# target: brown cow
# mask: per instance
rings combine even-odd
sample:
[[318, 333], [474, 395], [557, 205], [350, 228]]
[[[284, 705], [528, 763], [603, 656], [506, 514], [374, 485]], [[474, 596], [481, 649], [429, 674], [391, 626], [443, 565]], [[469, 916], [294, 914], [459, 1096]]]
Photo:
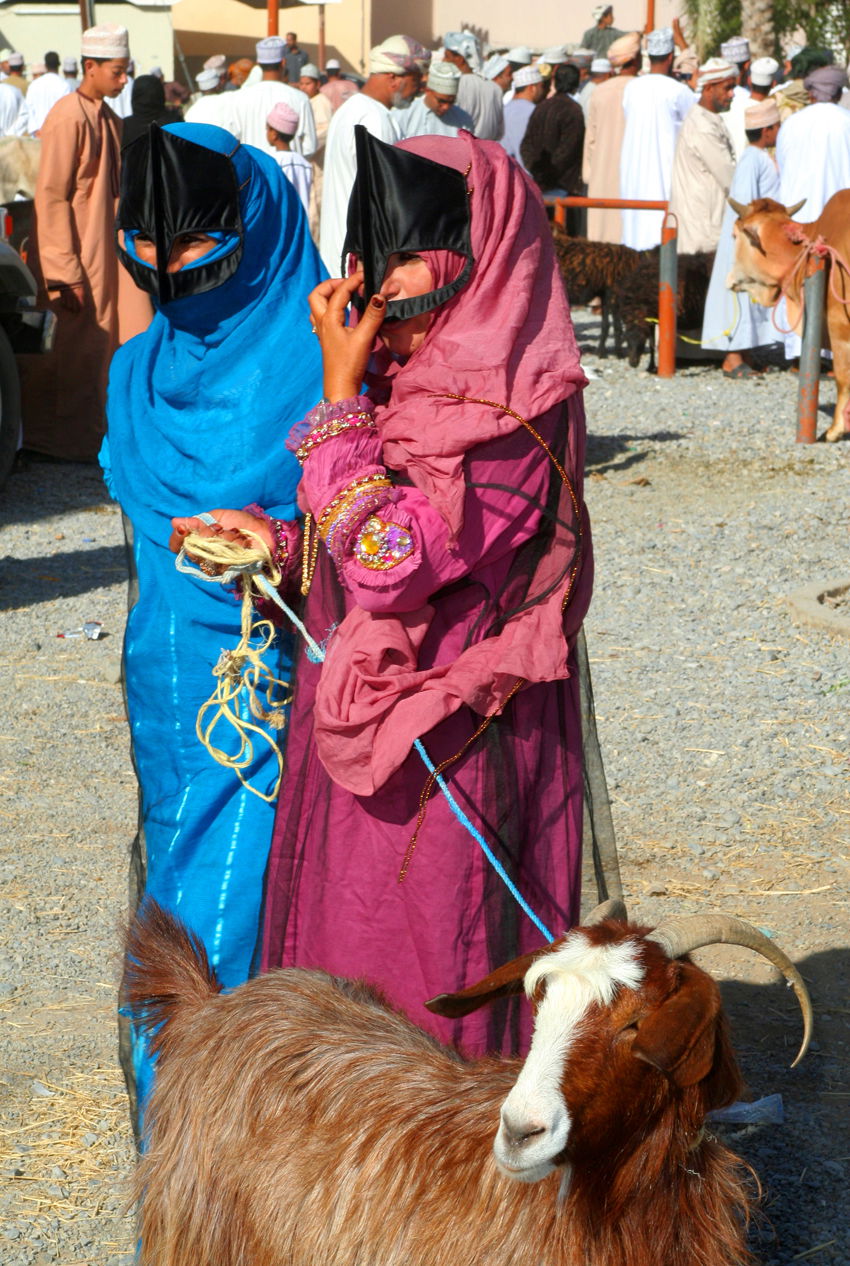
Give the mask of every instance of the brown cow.
[[2, 137], [0, 141], [0, 202], [5, 203], [13, 201], [18, 196], [28, 199], [34, 198], [42, 142], [37, 138], [21, 137]]
[[803, 280], [814, 270], [813, 246], [821, 241], [835, 252], [827, 258], [826, 318], [822, 346], [832, 351], [837, 393], [833, 422], [822, 438], [830, 442], [850, 437], [850, 273], [847, 262], [850, 252], [850, 189], [833, 194], [816, 222], [798, 223], [791, 218], [803, 203], [789, 209], [770, 199], [759, 199], [746, 206], [728, 199], [739, 218], [734, 222], [735, 258], [726, 283], [731, 290], [748, 293], [754, 301], [764, 306], [773, 306], [784, 292], [787, 304], [788, 321], [793, 329], [801, 328]]

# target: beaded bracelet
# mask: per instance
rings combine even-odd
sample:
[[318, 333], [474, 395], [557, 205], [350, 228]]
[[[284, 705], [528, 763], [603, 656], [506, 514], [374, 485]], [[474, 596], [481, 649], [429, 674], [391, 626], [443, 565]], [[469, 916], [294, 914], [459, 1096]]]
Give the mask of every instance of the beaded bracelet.
[[360, 412], [345, 415], [341, 418], [330, 420], [314, 428], [305, 438], [296, 451], [296, 458], [303, 466], [310, 452], [325, 442], [349, 430], [375, 427], [372, 413]]
[[267, 523], [274, 539], [274, 545], [271, 551], [272, 565], [283, 574], [289, 555], [287, 536], [287, 522], [271, 517], [258, 503], [253, 503], [245, 508], [247, 512]]
[[275, 539], [275, 543], [272, 555], [272, 562], [282, 574], [289, 555], [287, 536], [287, 526], [285, 522], [274, 518], [269, 518], [270, 526]]

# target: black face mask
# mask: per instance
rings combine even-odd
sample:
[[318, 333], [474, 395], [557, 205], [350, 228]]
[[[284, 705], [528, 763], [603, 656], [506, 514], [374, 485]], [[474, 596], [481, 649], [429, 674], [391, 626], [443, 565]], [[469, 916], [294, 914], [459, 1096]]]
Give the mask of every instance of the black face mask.
[[380, 289], [390, 256], [399, 252], [417, 254], [427, 250], [452, 250], [466, 259], [458, 278], [439, 289], [407, 299], [388, 301], [385, 321], [405, 320], [429, 311], [453, 297], [469, 279], [474, 261], [471, 245], [469, 197], [464, 173], [377, 140], [360, 124], [355, 129], [357, 173], [348, 209], [347, 228], [341, 267], [345, 274], [349, 254], [356, 255], [365, 275], [363, 296], [354, 296], [352, 301], [360, 311]]
[[[162, 304], [191, 295], [202, 294], [222, 284], [235, 273], [243, 253], [243, 232], [236, 172], [229, 158], [153, 125], [122, 154], [121, 193], [115, 224], [119, 257], [139, 287], [152, 293]], [[167, 266], [176, 237], [190, 233], [213, 233], [239, 236], [238, 245], [229, 253], [210, 262], [168, 274]], [[132, 256], [122, 243], [119, 230], [139, 232], [156, 244], [156, 268], [151, 268]]]

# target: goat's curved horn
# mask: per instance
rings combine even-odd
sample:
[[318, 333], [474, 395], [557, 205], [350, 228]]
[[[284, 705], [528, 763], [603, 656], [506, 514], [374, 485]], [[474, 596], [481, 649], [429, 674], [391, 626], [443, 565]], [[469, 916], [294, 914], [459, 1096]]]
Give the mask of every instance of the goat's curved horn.
[[582, 926], [592, 926], [601, 922], [606, 919], [612, 919], [626, 922], [628, 917], [625, 904], [621, 898], [613, 898], [601, 903], [582, 920]]
[[718, 914], [688, 916], [665, 921], [645, 938], [656, 942], [672, 960], [702, 947], [720, 943], [737, 945], [755, 950], [779, 969], [793, 988], [801, 1008], [804, 1025], [804, 1033], [800, 1049], [791, 1066], [795, 1067], [806, 1053], [812, 1035], [813, 1011], [810, 996], [800, 973], [784, 952], [763, 933], [749, 923], [731, 916]]
[[789, 217], [793, 217], [803, 206], [808, 199], [804, 198], [792, 206], [785, 208], [786, 213]]
[[727, 196], [727, 201], [732, 208], [741, 219], [747, 214], [748, 207]]

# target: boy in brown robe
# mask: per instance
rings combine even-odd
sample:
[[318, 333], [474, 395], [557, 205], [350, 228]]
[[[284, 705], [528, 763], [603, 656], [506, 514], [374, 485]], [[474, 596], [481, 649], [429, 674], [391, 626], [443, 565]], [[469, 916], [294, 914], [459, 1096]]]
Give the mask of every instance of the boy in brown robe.
[[82, 36], [83, 78], [79, 89], [56, 102], [41, 131], [41, 159], [35, 198], [35, 221], [29, 259], [57, 321], [55, 345], [50, 355], [21, 358], [24, 448], [66, 460], [95, 461], [104, 434], [107, 375], [115, 347], [146, 327], [152, 315], [148, 296], [137, 289], [118, 261], [114, 240], [114, 221], [119, 191], [121, 122], [106, 102], [119, 95], [126, 81], [129, 53], [127, 29], [110, 24], [89, 28]]

